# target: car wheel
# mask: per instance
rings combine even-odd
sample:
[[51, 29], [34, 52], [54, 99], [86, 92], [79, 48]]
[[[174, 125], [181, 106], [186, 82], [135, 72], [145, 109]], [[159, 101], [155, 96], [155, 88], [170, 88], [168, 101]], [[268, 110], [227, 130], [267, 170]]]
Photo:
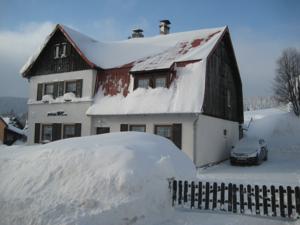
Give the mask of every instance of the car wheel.
[[256, 165], [260, 165], [261, 163], [261, 158], [258, 154], [256, 157], [256, 162], [255, 163]]
[[268, 153], [266, 151], [265, 154], [264, 161], [267, 161], [268, 157]]

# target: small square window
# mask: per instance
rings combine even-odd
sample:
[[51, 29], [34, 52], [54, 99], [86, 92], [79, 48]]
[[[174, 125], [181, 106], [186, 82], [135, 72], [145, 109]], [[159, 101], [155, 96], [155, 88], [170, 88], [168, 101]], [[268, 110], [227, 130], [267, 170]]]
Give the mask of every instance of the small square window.
[[44, 91], [44, 95], [52, 95], [53, 97], [54, 91], [54, 84], [52, 83], [48, 84], [45, 84]]
[[159, 78], [155, 78], [155, 87], [166, 87], [166, 78], [165, 77], [161, 77]]
[[149, 82], [150, 84], [149, 79], [138, 79], [138, 88], [148, 88], [149, 86]]
[[66, 93], [70, 93], [71, 92], [75, 94], [76, 94], [76, 81], [68, 81], [70, 82], [66, 82]]
[[63, 138], [68, 138], [75, 137], [75, 125], [64, 125], [64, 131]]
[[142, 132], [146, 132], [146, 126], [144, 125], [130, 125], [130, 131]]

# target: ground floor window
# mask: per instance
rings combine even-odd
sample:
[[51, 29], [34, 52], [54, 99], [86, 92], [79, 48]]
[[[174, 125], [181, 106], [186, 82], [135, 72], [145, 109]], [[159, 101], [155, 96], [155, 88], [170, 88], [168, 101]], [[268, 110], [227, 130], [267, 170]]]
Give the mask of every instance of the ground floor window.
[[156, 125], [155, 128], [155, 134], [162, 136], [171, 140], [172, 140], [172, 125]]
[[47, 124], [43, 124], [42, 126], [42, 130], [41, 141], [45, 143], [46, 142], [50, 142], [52, 141], [52, 137], [53, 129], [52, 125]]
[[75, 124], [71, 124], [73, 125], [64, 125], [63, 128], [63, 138], [69, 138], [74, 137], [76, 136], [75, 129]]
[[146, 125], [130, 125], [129, 130], [131, 131], [142, 132], [146, 132]]
[[96, 130], [96, 134], [101, 134], [110, 133], [110, 127], [97, 127]]

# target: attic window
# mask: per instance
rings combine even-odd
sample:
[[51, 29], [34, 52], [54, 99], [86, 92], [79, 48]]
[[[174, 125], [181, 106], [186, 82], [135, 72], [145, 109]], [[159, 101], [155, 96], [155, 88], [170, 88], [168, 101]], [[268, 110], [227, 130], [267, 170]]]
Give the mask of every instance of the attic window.
[[155, 78], [155, 85], [156, 89], [158, 87], [166, 87], [167, 86], [166, 83], [167, 85], [166, 79], [167, 81], [166, 77], [158, 77], [160, 78]]
[[62, 58], [67, 56], [66, 51], [67, 47], [67, 43], [62, 43], [62, 53], [61, 58]]
[[144, 74], [134, 75], [135, 82], [134, 83], [134, 89], [141, 88], [150, 88], [148, 87], [155, 88], [160, 88], [158, 87], [164, 88], [168, 88], [169, 86], [169, 74], [165, 73], [150, 73], [148, 74]]
[[54, 57], [55, 59], [59, 58], [59, 44], [56, 44], [54, 50]]

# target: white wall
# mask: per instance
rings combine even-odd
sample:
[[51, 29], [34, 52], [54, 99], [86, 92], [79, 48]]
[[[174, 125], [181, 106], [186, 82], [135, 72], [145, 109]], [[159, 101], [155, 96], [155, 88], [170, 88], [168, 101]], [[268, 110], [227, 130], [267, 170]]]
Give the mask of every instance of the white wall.
[[[196, 166], [202, 166], [210, 163], [217, 162], [221, 161], [228, 158], [231, 149], [239, 139], [239, 123], [225, 120], [203, 115], [200, 115], [197, 124], [195, 154], [195, 162]], [[224, 129], [228, 130], [227, 131], [227, 136], [224, 135]]]
[[169, 125], [175, 123], [182, 123], [182, 149], [193, 161], [193, 122], [196, 118], [194, 114], [175, 114], [177, 115], [169, 114], [159, 114], [157, 115], [153, 114], [151, 115], [130, 115], [100, 116], [94, 116], [92, 120], [92, 134], [96, 134], [96, 127], [110, 127], [110, 132], [120, 132], [120, 124], [125, 124], [134, 125], [132, 124], [141, 125], [146, 125], [146, 132], [150, 133], [154, 133], [154, 125]]
[[[86, 111], [91, 105], [94, 91], [96, 75], [96, 70], [84, 70], [80, 71], [54, 74], [37, 76], [30, 78], [29, 83], [29, 91], [28, 118], [28, 123], [29, 127], [28, 134], [28, 144], [34, 144], [34, 129], [35, 123], [82, 123], [81, 134], [83, 136], [91, 134], [91, 118], [86, 115]], [[37, 87], [38, 83], [42, 83], [58, 81], [72, 80], [75, 79], [83, 79], [82, 92], [82, 97], [76, 102], [61, 102], [48, 104], [40, 101], [36, 101], [37, 91]], [[48, 112], [55, 112], [57, 111], [64, 111], [67, 116], [47, 116]]]

